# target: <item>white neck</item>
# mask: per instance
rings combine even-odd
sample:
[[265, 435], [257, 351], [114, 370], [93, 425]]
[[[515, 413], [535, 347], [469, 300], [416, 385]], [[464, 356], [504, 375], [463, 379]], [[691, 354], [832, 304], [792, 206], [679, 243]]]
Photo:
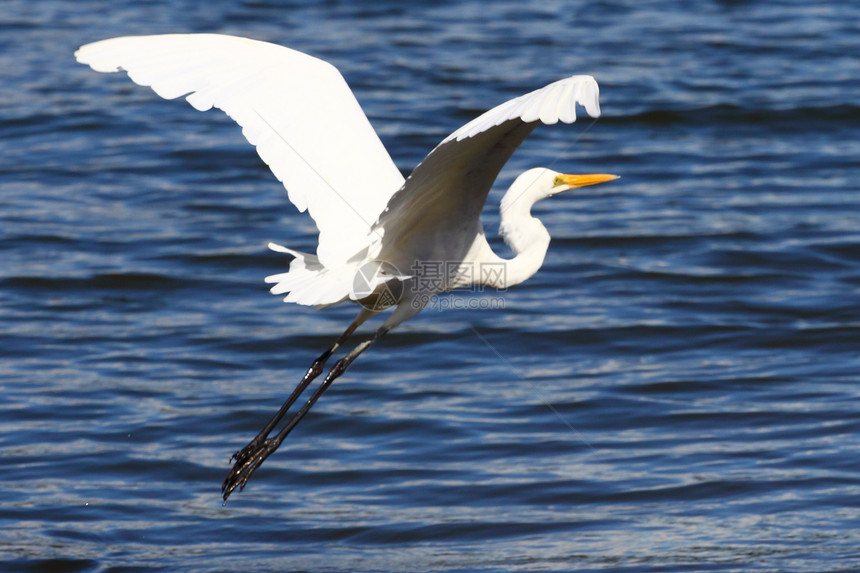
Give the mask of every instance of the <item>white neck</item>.
[[505, 289], [523, 282], [536, 273], [543, 263], [550, 241], [550, 235], [541, 222], [531, 215], [531, 206], [545, 196], [532, 193], [515, 184], [507, 191], [502, 200], [500, 210], [501, 215], [500, 232], [505, 242], [515, 252], [514, 259], [502, 259], [491, 252], [493, 264], [504, 264], [505, 273], [487, 273], [493, 276], [486, 276], [486, 284], [494, 288]]

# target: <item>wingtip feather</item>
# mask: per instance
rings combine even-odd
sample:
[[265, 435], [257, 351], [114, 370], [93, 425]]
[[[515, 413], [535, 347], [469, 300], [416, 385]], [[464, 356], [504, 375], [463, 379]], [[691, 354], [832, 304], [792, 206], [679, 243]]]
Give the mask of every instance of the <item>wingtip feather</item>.
[[559, 80], [532, 92], [505, 102], [468, 123], [447, 137], [442, 143], [453, 140], [460, 141], [469, 138], [511, 119], [519, 119], [527, 123], [539, 121], [550, 126], [560, 121], [564, 123], [573, 123], [576, 119], [576, 105], [582, 106], [588, 115], [595, 118], [600, 116], [598, 83], [591, 75], [577, 75]]

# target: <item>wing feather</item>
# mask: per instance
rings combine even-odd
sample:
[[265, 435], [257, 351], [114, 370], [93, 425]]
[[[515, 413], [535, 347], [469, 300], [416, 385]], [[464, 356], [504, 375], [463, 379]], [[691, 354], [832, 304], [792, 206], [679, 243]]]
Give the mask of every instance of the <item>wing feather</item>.
[[[456, 247], [450, 244], [451, 237], [467, 236], [461, 228], [480, 226], [479, 217], [489, 191], [502, 167], [519, 145], [539, 123], [552, 124], [559, 122], [570, 123], [576, 120], [575, 105], [582, 105], [591, 117], [599, 117], [599, 88], [593, 77], [579, 75], [561, 80], [530, 93], [508, 101], [490, 110], [458, 129], [439, 144], [411, 174], [402, 188], [392, 196], [375, 226], [382, 236], [377, 257], [396, 265], [411, 265], [411, 260], [435, 260], [432, 245], [445, 245], [447, 257]], [[465, 249], [470, 245], [459, 245]]]
[[320, 232], [317, 254], [324, 266], [338, 266], [368, 244], [370, 228], [391, 197], [403, 185], [403, 179], [340, 73], [331, 64], [287, 48], [249, 39], [213, 34], [190, 34], [114, 38], [82, 46], [76, 53], [77, 60], [100, 72], [126, 71], [135, 83], [149, 87], [166, 100], [184, 96], [194, 108], [204, 111], [216, 106], [242, 126], [243, 133], [288, 191], [288, 196], [300, 211], [309, 210]]
[[[576, 118], [574, 109], [576, 104], [583, 106], [591, 117], [600, 117], [599, 98], [599, 87], [592, 76], [578, 75], [560, 80], [532, 92], [508, 101], [492, 109], [458, 129], [444, 140], [443, 144], [454, 139], [461, 141], [509, 120], [517, 119], [527, 123], [547, 119], [553, 124], [559, 120], [571, 124]], [[553, 95], [559, 87], [564, 89], [563, 103], [568, 107], [568, 113], [559, 113], [558, 106], [553, 110]], [[545, 114], [542, 118], [541, 111]]]

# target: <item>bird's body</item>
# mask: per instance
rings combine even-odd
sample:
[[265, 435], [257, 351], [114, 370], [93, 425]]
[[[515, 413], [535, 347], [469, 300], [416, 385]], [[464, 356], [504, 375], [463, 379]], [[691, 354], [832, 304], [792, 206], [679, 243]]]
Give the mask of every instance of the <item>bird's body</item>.
[[[521, 173], [502, 199], [500, 233], [516, 255], [506, 260], [492, 252], [479, 218], [491, 186], [510, 155], [539, 123], [574, 122], [577, 103], [593, 117], [599, 116], [598, 86], [591, 76], [572, 76], [497, 106], [451, 134], [404, 181], [340, 73], [328, 63], [281, 46], [230, 36], [199, 34], [115, 38], [87, 45], [76, 52], [77, 60], [103, 72], [126, 70], [136, 83], [150, 86], [161, 96], [170, 99], [183, 96], [199, 111], [218, 106], [243, 126], [243, 133], [287, 189], [289, 198], [301, 212], [307, 209], [319, 228], [319, 245], [316, 254], [303, 253], [272, 243], [271, 249], [294, 256], [287, 272], [266, 277], [274, 292], [290, 302], [321, 307], [352, 300], [363, 306], [357, 317], [339, 339], [315, 361], [287, 401], [259, 435], [233, 457], [237, 460], [222, 489], [226, 500], [276, 448], [326, 389], [360, 353], [387, 331], [421, 311], [436, 294], [475, 283], [503, 289], [525, 281], [541, 267], [551, 235], [530, 210], [537, 201], [562, 191], [615, 179], [609, 175], [564, 175], [540, 167]], [[377, 332], [338, 361], [305, 405], [273, 438], [268, 436], [311, 381], [320, 374], [326, 361], [364, 321], [393, 306], [393, 311]]]

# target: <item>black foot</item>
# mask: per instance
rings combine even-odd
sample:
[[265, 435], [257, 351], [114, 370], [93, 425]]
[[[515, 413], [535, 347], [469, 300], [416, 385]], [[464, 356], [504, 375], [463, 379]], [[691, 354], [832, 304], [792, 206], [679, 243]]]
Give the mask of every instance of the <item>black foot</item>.
[[236, 460], [231, 470], [222, 485], [224, 505], [237, 486], [241, 492], [253, 472], [263, 463], [263, 461], [276, 450], [282, 442], [276, 438], [271, 438], [261, 441], [255, 439], [240, 451], [236, 452], [231, 458]]

